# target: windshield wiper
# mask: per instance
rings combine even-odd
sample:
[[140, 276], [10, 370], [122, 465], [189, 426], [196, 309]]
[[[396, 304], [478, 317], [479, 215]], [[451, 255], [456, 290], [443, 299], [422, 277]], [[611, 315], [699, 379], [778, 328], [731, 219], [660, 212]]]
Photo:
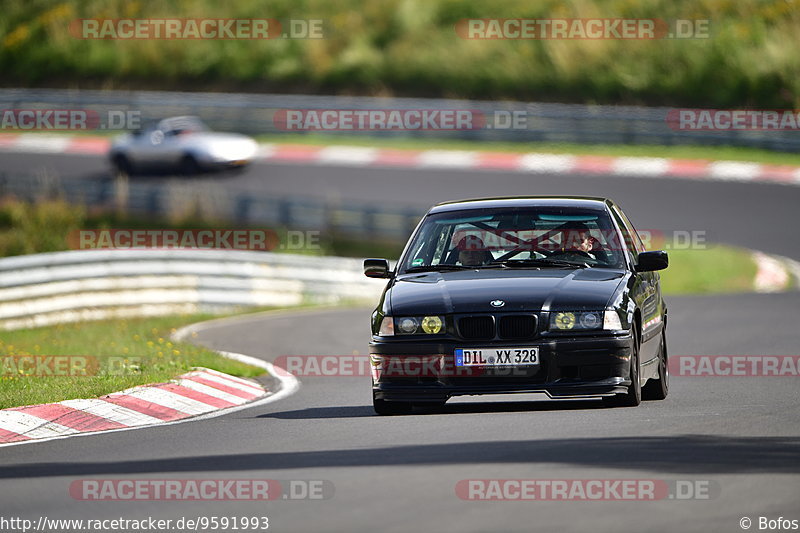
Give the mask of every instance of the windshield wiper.
[[502, 261], [498, 263], [500, 264], [508, 266], [524, 266], [547, 267], [572, 268], [589, 268], [592, 266], [584, 262], [574, 262], [556, 259], [519, 259], [515, 260], [511, 259], [509, 260]]
[[404, 273], [427, 272], [447, 271], [452, 270], [464, 270], [473, 269], [476, 267], [470, 267], [461, 265], [447, 264], [440, 264], [438, 265], [415, 266], [405, 269]]

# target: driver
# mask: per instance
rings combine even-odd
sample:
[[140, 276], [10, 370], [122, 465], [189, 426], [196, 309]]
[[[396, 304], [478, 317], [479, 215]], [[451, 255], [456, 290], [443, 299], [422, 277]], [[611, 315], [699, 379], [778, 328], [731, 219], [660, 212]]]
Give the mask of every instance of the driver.
[[489, 263], [493, 258], [490, 252], [486, 249], [483, 240], [474, 235], [467, 235], [460, 240], [456, 247], [458, 250], [458, 262], [464, 266], [480, 266]]
[[589, 228], [584, 223], [577, 223], [565, 233], [564, 252], [584, 252], [594, 257], [593, 251], [598, 251], [602, 248], [599, 241], [591, 235]]

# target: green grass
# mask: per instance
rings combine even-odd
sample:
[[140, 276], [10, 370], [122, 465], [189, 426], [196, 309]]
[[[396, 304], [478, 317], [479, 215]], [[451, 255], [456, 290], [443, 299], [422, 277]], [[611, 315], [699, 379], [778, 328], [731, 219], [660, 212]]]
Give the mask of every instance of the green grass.
[[674, 249], [669, 251], [670, 267], [661, 272], [662, 292], [667, 295], [745, 292], [753, 290], [753, 283], [757, 268], [749, 251], [739, 248], [720, 245], [711, 245], [706, 249]]
[[259, 142], [316, 145], [340, 145], [417, 150], [474, 150], [522, 153], [537, 152], [563, 154], [644, 157], [661, 157], [666, 158], [744, 161], [768, 164], [800, 166], [800, 154], [777, 152], [754, 148], [736, 147], [638, 145], [590, 145], [563, 143], [495, 142], [448, 139], [401, 137], [386, 138], [346, 135], [304, 134], [276, 134], [257, 136]]
[[[197, 366], [209, 368], [237, 376], [252, 377], [263, 373], [262, 369], [225, 358], [212, 351], [186, 343], [173, 343], [169, 337], [178, 327], [210, 318], [210, 314], [88, 322], [2, 332], [0, 336], [0, 362], [4, 363], [0, 377], [0, 408], [28, 405], [80, 398], [91, 398], [143, 384], [164, 382]], [[31, 376], [11, 375], [8, 357], [23, 355], [83, 355], [96, 357], [97, 365], [89, 364], [88, 376]]]

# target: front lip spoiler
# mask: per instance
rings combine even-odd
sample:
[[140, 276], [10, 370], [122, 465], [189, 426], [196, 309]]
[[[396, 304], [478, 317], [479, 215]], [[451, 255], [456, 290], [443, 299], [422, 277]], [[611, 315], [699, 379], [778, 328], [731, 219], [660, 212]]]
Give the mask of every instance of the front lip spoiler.
[[557, 382], [523, 385], [519, 384], [511, 385], [494, 384], [488, 385], [450, 386], [431, 384], [410, 386], [394, 383], [378, 383], [372, 388], [376, 398], [386, 400], [423, 402], [428, 401], [442, 401], [455, 396], [504, 394], [509, 395], [528, 393], [542, 393], [553, 399], [586, 399], [612, 396], [626, 393], [631, 382], [627, 379], [616, 377], [596, 381], [570, 382]]

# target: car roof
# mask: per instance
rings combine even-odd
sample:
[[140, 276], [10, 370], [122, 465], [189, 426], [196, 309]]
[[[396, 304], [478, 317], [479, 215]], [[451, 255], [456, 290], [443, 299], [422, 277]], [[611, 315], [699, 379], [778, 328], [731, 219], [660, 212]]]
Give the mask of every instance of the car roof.
[[501, 197], [470, 199], [444, 202], [436, 205], [430, 209], [429, 214], [463, 210], [494, 208], [533, 207], [563, 207], [580, 208], [594, 210], [605, 210], [606, 203], [613, 203], [610, 199], [601, 197], [577, 196], [525, 196], [523, 197]]

